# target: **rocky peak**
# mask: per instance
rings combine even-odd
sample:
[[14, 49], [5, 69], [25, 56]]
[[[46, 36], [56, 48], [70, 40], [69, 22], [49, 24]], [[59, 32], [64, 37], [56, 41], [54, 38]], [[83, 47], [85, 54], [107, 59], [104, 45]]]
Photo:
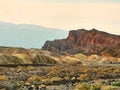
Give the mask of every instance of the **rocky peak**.
[[117, 43], [119, 40], [119, 36], [110, 34], [102, 31], [97, 31], [99, 30], [94, 29], [87, 31], [89, 30], [80, 29], [78, 30], [76, 30], [70, 31], [69, 35], [67, 39], [74, 41], [76, 41], [76, 43], [85, 42], [89, 44], [102, 44], [106, 45], [114, 43]]
[[107, 33], [102, 31], [97, 31], [99, 30], [92, 28], [94, 29], [89, 30], [81, 29], [75, 30], [71, 30], [69, 33], [68, 37], [65, 39], [52, 41], [46, 42], [42, 49], [48, 50], [50, 51], [61, 52], [65, 52], [74, 54], [77, 53], [92, 54], [100, 54], [100, 55], [104, 52], [108, 51], [108, 50], [112, 51], [115, 49], [113, 48], [118, 48], [118, 50], [116, 51], [119, 51], [119, 49], [118, 47], [120, 47], [119, 44], [120, 46], [120, 36]]

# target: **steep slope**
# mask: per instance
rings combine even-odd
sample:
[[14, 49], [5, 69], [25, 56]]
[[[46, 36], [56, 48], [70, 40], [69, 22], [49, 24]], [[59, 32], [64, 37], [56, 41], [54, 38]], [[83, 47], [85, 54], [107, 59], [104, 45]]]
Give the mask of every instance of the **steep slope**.
[[32, 48], [41, 48], [46, 40], [52, 40], [61, 38], [65, 38], [66, 37], [68, 32], [64, 30], [62, 30], [50, 28], [43, 27], [29, 24], [15, 24], [0, 22], [0, 46], [12, 46], [17, 47]]
[[120, 57], [120, 36], [111, 34], [105, 32], [99, 31], [95, 29], [89, 30], [89, 31], [84, 29], [81, 29], [77, 30], [73, 30], [69, 32], [69, 36], [65, 39], [59, 40], [50, 41], [46, 41], [46, 42], [42, 48], [44, 50], [53, 51], [51, 52], [65, 53], [65, 52], [73, 54], [80, 53], [86, 54], [87, 55], [96, 54], [105, 56]]

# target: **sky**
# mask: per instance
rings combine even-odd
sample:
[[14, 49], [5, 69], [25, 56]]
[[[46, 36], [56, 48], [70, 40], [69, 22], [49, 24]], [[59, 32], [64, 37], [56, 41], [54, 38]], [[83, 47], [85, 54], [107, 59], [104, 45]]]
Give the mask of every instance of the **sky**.
[[48, 27], [52, 28], [56, 28], [66, 30], [72, 30], [84, 28], [89, 30], [90, 29], [95, 28], [99, 30], [104, 31], [111, 33], [120, 35], [119, 30], [120, 32], [120, 0], [0, 0], [0, 21], [8, 22], [18, 24], [33, 24]]

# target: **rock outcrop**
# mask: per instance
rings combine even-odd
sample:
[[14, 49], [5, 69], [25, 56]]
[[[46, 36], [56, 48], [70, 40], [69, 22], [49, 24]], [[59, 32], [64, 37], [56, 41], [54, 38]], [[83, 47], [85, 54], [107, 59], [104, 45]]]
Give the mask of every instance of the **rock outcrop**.
[[120, 57], [120, 36], [111, 34], [101, 31], [95, 30], [97, 29], [88, 30], [82, 29], [78, 29], [80, 30], [74, 30], [70, 31], [68, 37], [66, 39], [50, 41], [46, 41], [46, 42], [42, 48], [44, 50], [46, 50], [59, 53], [69, 53], [71, 54], [82, 53], [87, 55], [96, 54], [105, 56]]

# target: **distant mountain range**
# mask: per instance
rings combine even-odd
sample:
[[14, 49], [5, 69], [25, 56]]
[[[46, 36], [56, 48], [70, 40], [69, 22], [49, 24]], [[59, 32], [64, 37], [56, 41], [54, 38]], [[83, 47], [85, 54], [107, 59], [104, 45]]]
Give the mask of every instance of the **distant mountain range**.
[[40, 26], [29, 24], [14, 24], [10, 23], [0, 22], [0, 46], [10, 46], [17, 47], [32, 48], [41, 48], [44, 44], [46, 40], [52, 40], [56, 39], [65, 38], [67, 36], [68, 32], [68, 31], [57, 29], [52, 28], [48, 28]]

